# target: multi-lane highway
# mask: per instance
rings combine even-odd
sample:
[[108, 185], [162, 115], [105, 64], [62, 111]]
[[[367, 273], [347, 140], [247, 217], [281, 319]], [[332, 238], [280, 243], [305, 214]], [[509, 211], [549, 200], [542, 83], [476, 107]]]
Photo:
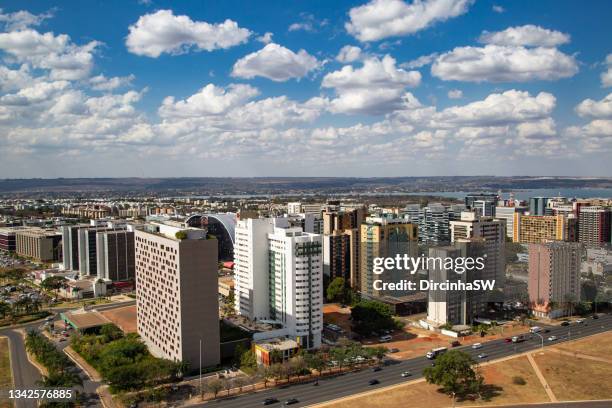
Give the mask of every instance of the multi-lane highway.
[[[348, 373], [336, 377], [319, 380], [319, 386], [314, 386], [312, 382], [293, 385], [287, 388], [280, 389], [276, 388], [254, 393], [242, 395], [234, 398], [219, 400], [199, 405], [239, 408], [261, 406], [266, 398], [277, 398], [279, 402], [267, 406], [272, 407], [281, 407], [289, 398], [296, 398], [299, 402], [292, 407], [302, 407], [392, 385], [413, 380], [421, 377], [424, 369], [433, 363], [424, 356], [402, 361], [392, 361], [384, 367], [382, 371], [374, 372], [369, 369], [354, 373]], [[466, 346], [457, 348], [468, 353], [481, 362], [493, 360], [538, 349], [543, 345], [540, 337], [534, 334], [526, 334], [527, 340], [520, 343], [509, 343], [502, 339], [482, 343], [482, 348], [476, 349]], [[544, 339], [544, 347], [579, 338], [612, 330], [612, 315], [603, 315], [597, 320], [589, 318], [583, 324], [573, 323], [569, 326], [545, 327], [551, 331], [547, 333], [540, 333]], [[372, 386], [368, 385], [370, 379], [376, 379], [381, 383]], [[406, 378], [400, 376], [403, 371], [410, 371], [412, 375]], [[547, 341], [549, 336], [557, 336], [557, 341]], [[484, 353], [487, 357], [479, 360], [478, 355]]]

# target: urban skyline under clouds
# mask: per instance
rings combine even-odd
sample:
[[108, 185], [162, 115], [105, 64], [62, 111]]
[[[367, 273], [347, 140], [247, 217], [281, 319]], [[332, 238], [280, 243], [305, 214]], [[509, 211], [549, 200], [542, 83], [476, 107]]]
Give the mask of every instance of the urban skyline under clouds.
[[487, 174], [502, 175], [609, 175], [612, 146], [612, 51], [610, 47], [612, 6], [609, 2], [543, 1], [526, 3], [459, 0], [296, 2], [241, 3], [237, 1], [213, 2], [134, 1], [126, 2], [5, 1], [0, 14], [0, 157], [2, 177], [187, 176], [358, 176]]

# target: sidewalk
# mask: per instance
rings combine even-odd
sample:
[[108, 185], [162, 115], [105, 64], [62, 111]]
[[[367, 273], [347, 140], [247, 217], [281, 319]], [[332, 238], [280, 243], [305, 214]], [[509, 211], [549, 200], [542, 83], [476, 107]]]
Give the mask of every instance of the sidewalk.
[[532, 353], [527, 353], [527, 357], [536, 375], [540, 381], [548, 396], [551, 402], [558, 402], [558, 400], [552, 391], [548, 383], [537, 365], [537, 364], [533, 358]]

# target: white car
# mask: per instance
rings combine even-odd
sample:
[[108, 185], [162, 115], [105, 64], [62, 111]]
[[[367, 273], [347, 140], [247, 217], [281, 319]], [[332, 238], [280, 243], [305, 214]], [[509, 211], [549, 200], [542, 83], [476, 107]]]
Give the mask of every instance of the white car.
[[472, 349], [479, 349], [483, 347], [481, 343], [476, 343], [472, 345]]
[[553, 336], [548, 337], [548, 341], [553, 341], [557, 340], [557, 337], [553, 335]]

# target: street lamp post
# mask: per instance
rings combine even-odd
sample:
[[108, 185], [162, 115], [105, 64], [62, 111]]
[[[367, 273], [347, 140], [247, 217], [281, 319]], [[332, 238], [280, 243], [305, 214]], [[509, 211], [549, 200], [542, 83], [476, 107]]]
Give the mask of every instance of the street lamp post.
[[533, 334], [536, 334], [539, 338], [540, 336], [541, 342], [541, 348], [543, 348], [544, 340], [543, 336], [536, 332]]

